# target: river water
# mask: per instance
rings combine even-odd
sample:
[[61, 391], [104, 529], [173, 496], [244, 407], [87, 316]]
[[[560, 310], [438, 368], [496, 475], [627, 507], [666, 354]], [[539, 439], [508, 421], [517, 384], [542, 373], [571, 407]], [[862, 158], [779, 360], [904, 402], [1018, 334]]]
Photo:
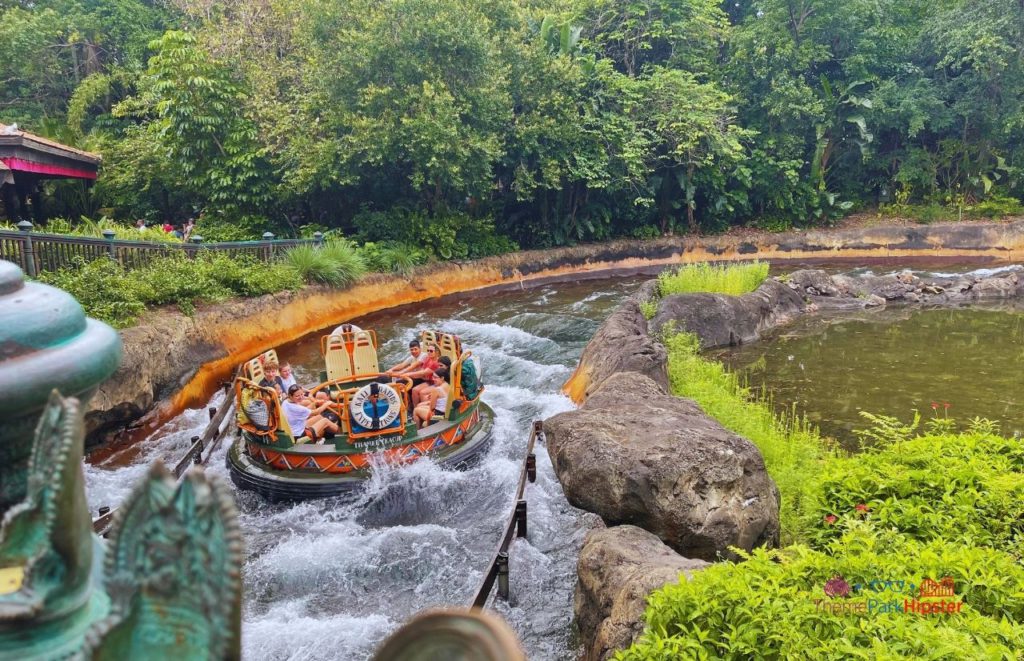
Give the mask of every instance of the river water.
[[[352, 320], [361, 327], [377, 330], [382, 365], [398, 363], [419, 328], [438, 328], [458, 334], [482, 363], [486, 402], [495, 410], [494, 441], [482, 463], [467, 471], [445, 471], [428, 462], [378, 472], [357, 501], [318, 500], [294, 505], [267, 505], [252, 493], [236, 492], [248, 555], [244, 570], [243, 654], [246, 659], [368, 659], [379, 642], [416, 612], [428, 607], [465, 605], [473, 597], [511, 509], [531, 420], [543, 419], [574, 406], [560, 391], [590, 337], [615, 305], [638, 286], [640, 279], [617, 279], [552, 285], [494, 294], [462, 297]], [[492, 604], [516, 630], [530, 659], [561, 659], [576, 656], [571, 624], [576, 559], [585, 534], [598, 519], [567, 504], [544, 447], [537, 447], [537, 483], [528, 484], [529, 537], [515, 542], [510, 552], [512, 599]], [[200, 434], [208, 419], [205, 407], [181, 413], [144, 442], [86, 466], [89, 506], [118, 505], [156, 457], [173, 461], [184, 453], [192, 436]], [[321, 366], [318, 332], [303, 340], [278, 349], [280, 359], [293, 363], [299, 383], [313, 383]], [[222, 445], [208, 470], [227, 478]], [[220, 393], [208, 405], [219, 405]]]
[[[643, 280], [639, 278], [557, 284], [487, 295], [467, 295], [352, 320], [379, 333], [381, 364], [397, 363], [419, 328], [438, 328], [457, 333], [482, 362], [486, 401], [495, 411], [494, 442], [480, 465], [465, 472], [443, 471], [427, 461], [377, 473], [356, 503], [322, 500], [293, 505], [267, 505], [252, 493], [236, 492], [248, 554], [244, 569], [243, 656], [249, 660], [366, 659], [386, 636], [415, 613], [429, 607], [466, 605], [476, 591], [510, 510], [531, 422], [573, 407], [560, 391], [586, 344], [608, 313]], [[903, 309], [837, 321], [815, 316], [780, 331], [773, 340], [717, 354], [737, 370], [755, 365], [751, 379], [769, 386], [780, 409], [796, 404], [833, 435], [846, 435], [858, 408], [899, 415], [934, 399], [953, 402], [955, 415], [981, 414], [1003, 419], [1024, 403], [1003, 377], [1016, 378], [1007, 360], [1019, 364], [1022, 333], [1020, 310], [918, 313]], [[537, 447], [538, 481], [528, 485], [529, 535], [511, 548], [512, 600], [491, 602], [515, 629], [530, 659], [572, 659], [578, 649], [571, 632], [575, 564], [584, 536], [598, 519], [567, 504], [544, 447]], [[114, 453], [105, 452], [85, 469], [90, 507], [119, 504], [156, 458], [175, 462], [209, 419], [205, 407], [185, 412], [165, 424], [145, 441]], [[312, 384], [321, 365], [318, 332], [278, 350], [280, 358], [293, 363], [299, 382]], [[208, 470], [227, 479], [223, 445]], [[984, 353], [986, 362], [953, 362]], [[1004, 432], [1019, 428], [1021, 421], [1012, 420]], [[223, 395], [217, 394], [207, 405], [217, 407]], [[911, 380], [917, 370], [924, 380]]]

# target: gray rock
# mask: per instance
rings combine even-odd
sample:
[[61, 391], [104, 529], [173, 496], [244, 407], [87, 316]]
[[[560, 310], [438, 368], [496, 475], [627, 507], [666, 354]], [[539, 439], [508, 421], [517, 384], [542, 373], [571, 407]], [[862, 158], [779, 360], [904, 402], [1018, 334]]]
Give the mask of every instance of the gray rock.
[[677, 330], [684, 330], [695, 334], [700, 338], [702, 349], [740, 344], [757, 340], [762, 334], [802, 313], [805, 308], [805, 302], [799, 293], [773, 279], [768, 279], [754, 292], [740, 296], [732, 296], [720, 294], [682, 294], [665, 297], [660, 303], [658, 312], [650, 323], [655, 332], [659, 332], [671, 321]]
[[886, 299], [880, 296], [874, 294], [870, 294], [865, 300], [864, 305], [866, 307], [877, 307], [886, 305]]
[[797, 271], [789, 275], [787, 284], [792, 288], [795, 286], [800, 290], [809, 295], [816, 296], [816, 295], [832, 297], [841, 295], [841, 291], [835, 284], [831, 276], [823, 270], [808, 270]]
[[730, 556], [730, 546], [746, 549], [778, 543], [779, 492], [767, 473], [759, 450], [747, 440], [725, 429], [691, 400], [671, 396], [650, 378], [636, 373], [619, 373], [608, 378], [580, 409], [559, 414], [545, 422], [548, 450], [569, 503], [600, 515], [609, 525], [632, 524], [649, 530], [682, 555], [709, 560]]
[[643, 614], [648, 596], [662, 586], [689, 578], [692, 572], [703, 569], [709, 563], [679, 556], [653, 535], [635, 526], [620, 526], [590, 531], [584, 543], [577, 564], [578, 581], [574, 601], [574, 612], [584, 645], [583, 659], [587, 661], [603, 661], [612, 657], [615, 652], [631, 645], [643, 631]]

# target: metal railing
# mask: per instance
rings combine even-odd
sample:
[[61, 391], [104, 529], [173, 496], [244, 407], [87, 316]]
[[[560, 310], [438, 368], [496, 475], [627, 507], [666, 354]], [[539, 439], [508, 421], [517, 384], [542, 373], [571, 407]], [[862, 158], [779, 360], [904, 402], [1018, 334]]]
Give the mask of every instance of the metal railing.
[[504, 528], [504, 532], [488, 567], [481, 585], [469, 607], [484, 608], [496, 582], [499, 597], [507, 600], [510, 593], [509, 562], [508, 551], [513, 539], [527, 536], [527, 503], [524, 496], [526, 482], [536, 482], [536, 460], [534, 449], [537, 438], [543, 439], [543, 426], [541, 421], [534, 421], [528, 444], [523, 468], [520, 475], [515, 496], [515, 505]]
[[[180, 480], [184, 475], [190, 466], [206, 464], [217, 449], [223, 438], [227, 436], [233, 425], [229, 424], [221, 428], [223, 422], [235, 405], [234, 398], [230, 390], [232, 383], [227, 381], [224, 385], [225, 399], [219, 408], [211, 407], [208, 410], [210, 421], [201, 436], [192, 436], [189, 448], [185, 454], [174, 466], [172, 471], [176, 479]], [[105, 506], [99, 508], [98, 517], [93, 520], [93, 531], [97, 534], [104, 537], [110, 532], [116, 510]]]
[[222, 242], [204, 243], [201, 236], [194, 236], [190, 242], [153, 242], [117, 239], [114, 231], [106, 230], [103, 238], [41, 233], [32, 231], [32, 224], [23, 220], [19, 225], [19, 231], [0, 230], [0, 258], [18, 264], [28, 276], [35, 277], [41, 272], [58, 270], [83, 261], [89, 262], [107, 256], [128, 269], [140, 268], [161, 257], [181, 252], [193, 259], [200, 251], [217, 251], [233, 256], [246, 254], [263, 261], [269, 261], [295, 246], [304, 245], [320, 246], [325, 238], [318, 231], [312, 239], [275, 239], [272, 233], [267, 232], [261, 241]]

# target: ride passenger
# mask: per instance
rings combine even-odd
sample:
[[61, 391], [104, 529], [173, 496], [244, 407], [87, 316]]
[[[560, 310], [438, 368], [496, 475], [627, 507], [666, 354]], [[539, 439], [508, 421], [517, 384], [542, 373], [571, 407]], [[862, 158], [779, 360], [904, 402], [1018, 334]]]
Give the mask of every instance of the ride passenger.
[[272, 388], [276, 390], [279, 397], [283, 397], [287, 390], [279, 372], [279, 364], [271, 360], [266, 362], [263, 367], [265, 377], [259, 383], [260, 387]]
[[[423, 380], [413, 381], [414, 384], [410, 396], [416, 404], [422, 401], [423, 392], [427, 389], [434, 386], [430, 380], [423, 379]], [[452, 360], [447, 356], [441, 356], [438, 360], [440, 366], [448, 369], [450, 374]]]
[[401, 375], [404, 372], [419, 366], [421, 362], [425, 357], [422, 352], [419, 340], [415, 339], [409, 342], [409, 356], [401, 362], [386, 371], [385, 374], [393, 377]]
[[430, 385], [432, 383], [434, 371], [443, 366], [439, 359], [440, 351], [436, 344], [431, 343], [427, 343], [426, 348], [426, 357], [421, 361], [420, 365], [399, 375], [403, 377], [411, 378], [413, 383], [412, 396], [412, 405], [414, 409], [420, 402], [424, 388], [420, 387], [417, 393], [417, 388], [422, 384]]
[[[329, 409], [331, 403], [329, 399], [321, 402], [314, 408], [307, 407], [302, 403], [304, 396], [302, 388], [296, 384], [288, 389], [288, 397], [282, 404], [283, 413], [288, 422], [293, 434], [296, 438], [302, 435], [307, 435], [311, 440], [316, 441], [325, 438], [328, 433], [333, 435], [339, 432], [340, 427], [332, 418], [337, 418]], [[331, 413], [331, 417], [326, 416]]]
[[429, 425], [434, 415], [444, 416], [449, 394], [450, 385], [446, 382], [449, 375], [448, 368], [440, 367], [432, 374], [431, 387], [422, 393], [423, 399], [414, 409], [414, 419], [419, 429]]
[[335, 328], [329, 335], [336, 336], [342, 336], [343, 333], [352, 333], [357, 332], [362, 330], [361, 328], [353, 324], [349, 323], [344, 323]]
[[296, 380], [293, 373], [291, 364], [287, 362], [280, 365], [280, 377], [282, 381], [285, 393], [289, 390], [291, 386], [296, 384]]

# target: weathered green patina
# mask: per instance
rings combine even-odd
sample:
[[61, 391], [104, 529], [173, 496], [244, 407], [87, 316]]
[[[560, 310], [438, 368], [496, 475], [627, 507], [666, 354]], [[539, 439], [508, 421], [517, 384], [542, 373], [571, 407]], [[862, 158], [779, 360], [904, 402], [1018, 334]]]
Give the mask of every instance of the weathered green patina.
[[93, 534], [81, 467], [84, 435], [80, 400], [62, 397], [53, 387], [86, 397], [117, 368], [121, 352], [120, 338], [110, 327], [85, 318], [79, 305], [63, 291], [25, 281], [19, 269], [6, 261], [0, 264], [0, 659], [128, 659], [145, 658], [218, 659], [239, 657], [242, 546], [231, 492], [221, 483], [194, 469], [181, 485], [158, 463], [119, 511], [108, 548]]
[[33, 430], [53, 388], [86, 402], [97, 386], [115, 371], [121, 359], [121, 339], [108, 325], [86, 318], [80, 305], [67, 293], [49, 286], [25, 281], [21, 269], [9, 262], [0, 261], [0, 421], [0, 511], [5, 511], [25, 498], [28, 461], [32, 450]]

